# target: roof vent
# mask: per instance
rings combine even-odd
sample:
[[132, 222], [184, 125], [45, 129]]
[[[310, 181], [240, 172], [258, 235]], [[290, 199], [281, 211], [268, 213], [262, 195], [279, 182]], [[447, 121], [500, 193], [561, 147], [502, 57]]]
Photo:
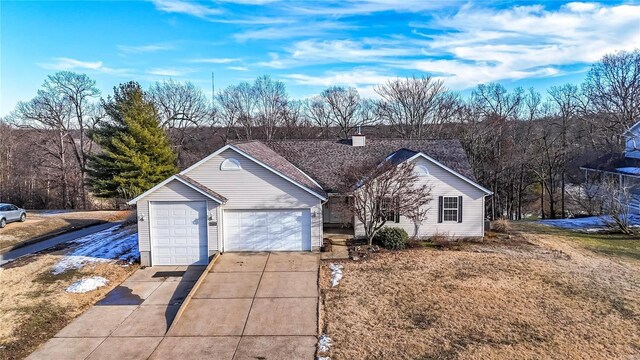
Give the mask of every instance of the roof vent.
[[351, 140], [352, 146], [356, 147], [360, 147], [365, 146], [365, 135], [361, 134], [361, 130], [359, 125], [357, 128], [356, 134], [351, 135]]

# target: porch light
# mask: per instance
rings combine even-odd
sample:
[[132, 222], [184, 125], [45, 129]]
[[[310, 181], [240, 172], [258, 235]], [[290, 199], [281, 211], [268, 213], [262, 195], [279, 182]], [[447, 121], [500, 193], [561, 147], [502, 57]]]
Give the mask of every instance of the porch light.
[[142, 222], [144, 221], [144, 214], [140, 214], [138, 217], [139, 221]]

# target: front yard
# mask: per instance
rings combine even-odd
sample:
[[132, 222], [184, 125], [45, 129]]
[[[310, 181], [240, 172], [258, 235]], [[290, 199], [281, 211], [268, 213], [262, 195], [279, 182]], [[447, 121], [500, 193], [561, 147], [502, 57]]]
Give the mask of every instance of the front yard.
[[[67, 246], [39, 254], [26, 256], [0, 267], [0, 337], [0, 359], [22, 359], [55, 334], [67, 324], [129, 276], [139, 267], [133, 262], [138, 258], [136, 230], [135, 226], [112, 228], [63, 245]], [[80, 280], [85, 280], [95, 276], [102, 277], [108, 281], [106, 285], [95, 290], [82, 293], [71, 293], [70, 285]], [[73, 291], [83, 291], [77, 288]]]
[[622, 246], [626, 251], [597, 251], [614, 245], [611, 240], [585, 239], [586, 235], [576, 236], [569, 233], [524, 226], [522, 235], [514, 235], [511, 239], [475, 244], [466, 244], [454, 249], [425, 248], [383, 253], [364, 261], [343, 261], [344, 277], [337, 288], [330, 288], [328, 263], [323, 263], [321, 283], [324, 300], [321, 315], [324, 330], [334, 341], [330, 351], [331, 359], [455, 359], [574, 358], [640, 358], [640, 264], [637, 260], [637, 247]]
[[124, 220], [129, 215], [129, 211], [27, 211], [27, 221], [23, 223], [18, 222], [10, 223], [4, 228], [0, 230], [0, 250], [9, 248], [23, 243], [36, 241], [40, 239], [45, 239], [68, 231], [102, 223]]

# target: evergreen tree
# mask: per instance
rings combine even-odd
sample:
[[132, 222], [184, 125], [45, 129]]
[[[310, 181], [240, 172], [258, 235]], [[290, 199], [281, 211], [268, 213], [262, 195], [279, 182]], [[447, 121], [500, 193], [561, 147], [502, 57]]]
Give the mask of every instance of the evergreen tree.
[[101, 101], [107, 116], [105, 121], [99, 123], [91, 135], [93, 139], [103, 150], [89, 159], [89, 184], [96, 196], [106, 198], [131, 199], [177, 172], [176, 159], [164, 130], [160, 127], [158, 114], [152, 102], [148, 100], [139, 84], [133, 81], [114, 88], [114, 96]]

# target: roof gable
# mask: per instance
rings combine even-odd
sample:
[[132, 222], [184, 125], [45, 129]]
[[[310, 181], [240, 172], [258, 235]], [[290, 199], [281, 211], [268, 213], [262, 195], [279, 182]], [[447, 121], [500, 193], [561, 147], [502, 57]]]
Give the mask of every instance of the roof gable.
[[126, 203], [132, 205], [136, 204], [140, 200], [146, 197], [156, 191], [170, 182], [174, 180], [178, 181], [183, 184], [213, 200], [220, 204], [224, 204], [227, 200], [224, 196], [220, 195], [208, 188], [194, 180], [186, 176], [179, 174], [170, 177], [143, 193], [137, 197]]
[[280, 155], [269, 148], [259, 141], [251, 141], [249, 142], [229, 144], [219, 149], [213, 153], [184, 170], [180, 172], [180, 175], [184, 175], [197, 167], [201, 166], [214, 157], [226, 150], [231, 149], [241, 155], [256, 163], [304, 190], [321, 199], [326, 201], [326, 193], [315, 181]]

